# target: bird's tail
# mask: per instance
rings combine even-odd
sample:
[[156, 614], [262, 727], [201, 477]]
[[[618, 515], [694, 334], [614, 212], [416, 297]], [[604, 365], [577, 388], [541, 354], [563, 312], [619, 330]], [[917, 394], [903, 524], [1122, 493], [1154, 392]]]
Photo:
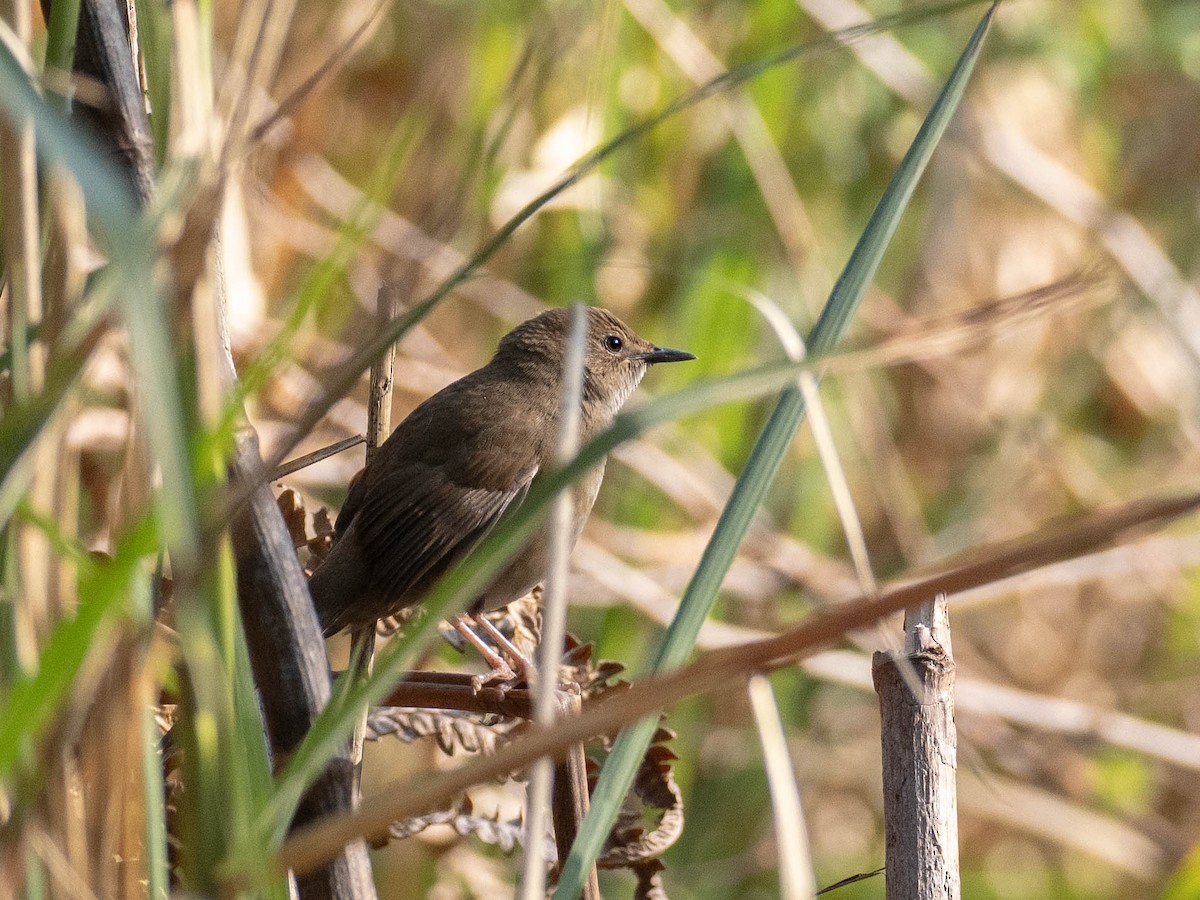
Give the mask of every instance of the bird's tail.
[[343, 539], [337, 541], [326, 559], [309, 580], [309, 588], [323, 633], [327, 638], [350, 626], [360, 624], [356, 619], [355, 612], [369, 591], [369, 578], [356, 541]]

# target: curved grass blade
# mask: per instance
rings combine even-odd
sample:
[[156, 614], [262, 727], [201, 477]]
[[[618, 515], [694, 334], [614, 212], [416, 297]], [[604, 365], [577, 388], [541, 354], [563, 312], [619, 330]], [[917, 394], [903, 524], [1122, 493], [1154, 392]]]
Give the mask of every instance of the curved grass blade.
[[[692, 652], [697, 636], [754, 515], [760, 505], [805, 414], [805, 404], [798, 386], [785, 389], [733, 490], [654, 661], [654, 672], [679, 667]], [[981, 21], [891, 180], [836, 284], [806, 344], [816, 354], [829, 352], [841, 338], [879, 264], [919, 178], [959, 104], [996, 8], [993, 4]], [[576, 841], [564, 865], [554, 897], [558, 900], [580, 896], [587, 873], [595, 862], [630, 787], [657, 724], [657, 717], [646, 718], [621, 734], [606, 762]]]

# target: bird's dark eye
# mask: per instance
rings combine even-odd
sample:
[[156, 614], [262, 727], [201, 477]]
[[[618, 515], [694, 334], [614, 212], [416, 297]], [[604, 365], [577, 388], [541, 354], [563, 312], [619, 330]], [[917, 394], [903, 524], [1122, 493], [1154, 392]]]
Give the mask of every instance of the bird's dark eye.
[[623, 341], [618, 335], [608, 335], [603, 338], [603, 344], [607, 350], [613, 353], [619, 352], [623, 346]]

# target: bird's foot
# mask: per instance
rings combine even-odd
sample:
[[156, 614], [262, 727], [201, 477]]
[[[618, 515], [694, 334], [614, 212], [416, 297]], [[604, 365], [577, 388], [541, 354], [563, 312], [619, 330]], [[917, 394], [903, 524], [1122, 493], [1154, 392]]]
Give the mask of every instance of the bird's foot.
[[[472, 691], [477, 694], [485, 686], [494, 685], [503, 693], [522, 683], [532, 683], [533, 664], [489, 621], [482, 616], [468, 615], [455, 616], [451, 623], [454, 629], [477, 650], [490, 667], [490, 672], [474, 676], [471, 680]], [[496, 648], [489, 644], [472, 627], [472, 623], [496, 642]]]
[[505, 635], [482, 613], [473, 616], [477, 626], [494, 642], [497, 649], [504, 658], [505, 665], [512, 673], [509, 683], [503, 688], [506, 690], [523, 683], [530, 687], [534, 686], [536, 675], [536, 665]]
[[478, 674], [472, 677], [470, 683], [473, 694], [478, 694], [484, 687], [493, 686], [503, 694], [505, 694], [522, 681], [521, 677], [501, 659], [498, 665], [494, 665], [489, 672]]

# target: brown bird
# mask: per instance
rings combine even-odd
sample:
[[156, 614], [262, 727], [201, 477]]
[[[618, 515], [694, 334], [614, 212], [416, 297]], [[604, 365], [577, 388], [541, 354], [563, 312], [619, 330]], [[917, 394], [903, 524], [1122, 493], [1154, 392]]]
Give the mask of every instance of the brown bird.
[[[337, 518], [333, 550], [308, 583], [323, 630], [327, 637], [348, 627], [362, 627], [421, 601], [438, 578], [469, 554], [506, 513], [520, 504], [540, 473], [549, 467], [556, 447], [569, 313], [555, 308], [521, 324], [503, 338], [490, 363], [455, 382], [420, 404], [392, 433], [353, 485]], [[695, 359], [691, 353], [653, 346], [606, 310], [591, 308], [587, 312], [580, 439], [584, 442], [608, 427], [652, 364]], [[544, 579], [547, 566], [547, 531], [536, 534], [470, 607], [472, 612], [497, 609], [527, 594]], [[603, 461], [574, 482], [573, 546], [591, 510], [605, 470]]]

